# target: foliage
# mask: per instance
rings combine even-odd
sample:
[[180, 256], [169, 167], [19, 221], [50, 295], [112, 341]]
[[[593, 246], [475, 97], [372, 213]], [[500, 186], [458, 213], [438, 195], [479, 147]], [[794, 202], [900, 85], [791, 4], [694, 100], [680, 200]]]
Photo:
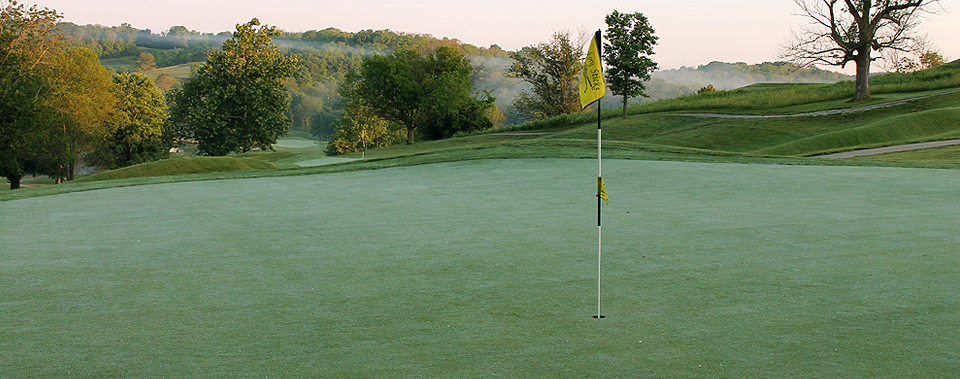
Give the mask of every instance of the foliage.
[[376, 116], [374, 110], [360, 102], [350, 105], [345, 112], [332, 126], [335, 131], [330, 138], [325, 151], [326, 155], [341, 155], [364, 151], [370, 148], [382, 148], [402, 141], [406, 131], [401, 126]]
[[172, 96], [171, 114], [177, 126], [179, 137], [194, 137], [198, 142], [198, 152], [203, 155], [221, 156], [234, 152], [245, 152], [255, 148], [266, 150], [271, 149], [277, 138], [287, 133], [291, 121], [284, 113], [289, 111], [290, 99], [283, 82], [294, 74], [298, 60], [296, 56], [284, 56], [276, 45], [271, 42], [271, 38], [279, 34], [275, 27], [261, 26], [256, 18], [245, 24], [238, 24], [233, 37], [224, 42], [222, 51], [211, 54], [207, 62], [198, 71], [195, 77], [184, 84], [182, 90], [174, 90]]
[[531, 94], [523, 90], [514, 101], [514, 105], [526, 118], [538, 120], [566, 113], [580, 112], [578, 89], [578, 77], [582, 68], [583, 52], [583, 43], [579, 41], [576, 45], [571, 41], [570, 32], [554, 32], [551, 41], [533, 46], [524, 47], [520, 51], [509, 53], [514, 62], [507, 71], [507, 76], [519, 79], [533, 86]]
[[[307, 130], [311, 117], [319, 112], [338, 113], [342, 112], [337, 91], [347, 72], [358, 70], [363, 58], [375, 54], [385, 54], [402, 47], [414, 47], [425, 50], [433, 50], [441, 46], [455, 47], [480, 65], [495, 69], [480, 80], [479, 88], [505, 95], [504, 99], [512, 98], [513, 82], [503, 84], [499, 61], [506, 61], [506, 52], [496, 46], [478, 47], [447, 38], [436, 38], [429, 35], [399, 33], [388, 30], [362, 30], [354, 33], [330, 28], [296, 33], [282, 32], [272, 38], [285, 55], [299, 55], [301, 59], [295, 79], [286, 82], [288, 91], [292, 94], [291, 107], [292, 129]], [[60, 23], [69, 44], [91, 48], [102, 57], [135, 57], [144, 53], [153, 54], [158, 67], [167, 67], [206, 61], [208, 55], [219, 50], [219, 46], [229, 37], [231, 33], [201, 33], [182, 26], [175, 26], [159, 33], [135, 29], [126, 24], [116, 27], [93, 25], [80, 26], [70, 23]], [[117, 67], [121, 72], [138, 70], [132, 58], [128, 64]], [[176, 82], [158, 83], [165, 91], [181, 84]]]
[[939, 66], [945, 63], [944, 59], [942, 55], [935, 51], [927, 51], [920, 55], [919, 62], [922, 69], [927, 69]]
[[309, 125], [311, 135], [322, 141], [328, 141], [336, 131], [335, 123], [343, 114], [343, 112], [331, 111], [321, 111], [310, 116]]
[[39, 173], [56, 173], [59, 159], [51, 158], [50, 152], [55, 151], [58, 143], [53, 116], [53, 108], [45, 102], [51, 96], [53, 87], [50, 83], [47, 74], [50, 52], [56, 50], [59, 40], [55, 34], [55, 25], [60, 16], [56, 11], [35, 6], [27, 7], [14, 0], [0, 0], [0, 80], [0, 175], [9, 178], [11, 189], [19, 188], [20, 179], [25, 175]]
[[808, 66], [814, 64], [824, 64], [844, 67], [849, 62], [855, 62], [857, 70], [856, 87], [853, 101], [862, 101], [870, 97], [869, 78], [873, 51], [881, 52], [886, 49], [903, 51], [911, 49], [911, 45], [917, 41], [914, 31], [918, 25], [921, 14], [940, 2], [937, 0], [887, 0], [875, 2], [868, 0], [827, 1], [813, 0], [793, 0], [801, 9], [803, 15], [811, 20], [811, 25], [794, 34], [792, 40], [785, 45], [780, 53], [781, 57], [788, 59], [802, 66]]
[[714, 88], [713, 84], [708, 84], [707, 86], [700, 88], [697, 92], [697, 94], [701, 94], [712, 93], [718, 92], [718, 90]]
[[93, 51], [83, 47], [71, 47], [61, 51], [53, 57], [51, 78], [56, 90], [50, 102], [58, 111], [57, 124], [62, 131], [63, 153], [64, 161], [59, 165], [60, 171], [54, 175], [57, 179], [74, 180], [77, 162], [104, 140], [109, 133], [107, 131], [112, 112], [117, 104], [117, 99], [113, 90], [114, 83], [108, 70], [104, 68]]
[[603, 44], [603, 58], [607, 65], [606, 76], [607, 84], [614, 95], [622, 96], [622, 117], [627, 118], [627, 104], [630, 97], [649, 96], [646, 92], [645, 82], [650, 80], [650, 74], [659, 66], [649, 57], [654, 54], [653, 48], [656, 44], [658, 39], [655, 35], [655, 31], [646, 16], [638, 12], [632, 14], [622, 13], [615, 10], [604, 19], [607, 25], [606, 38], [607, 42]]
[[486, 92], [482, 98], [463, 98], [461, 104], [453, 105], [456, 109], [450, 112], [445, 112], [437, 118], [429, 120], [421, 129], [420, 134], [428, 140], [435, 140], [453, 137], [458, 134], [464, 134], [494, 128], [494, 123], [490, 116], [497, 117], [495, 99]]
[[163, 92], [168, 91], [180, 85], [180, 81], [175, 78], [169, 74], [165, 73], [160, 73], [154, 80], [156, 86]]
[[139, 71], [144, 72], [150, 71], [156, 69], [157, 67], [154, 55], [144, 52], [139, 54], [136, 60], [137, 65]]
[[143, 75], [125, 73], [114, 76], [112, 94], [117, 100], [117, 105], [111, 114], [110, 129], [107, 133], [102, 144], [93, 158], [93, 162], [109, 169], [113, 169], [161, 159], [168, 157], [168, 150], [173, 144], [173, 136], [169, 129], [168, 118], [163, 96], [153, 82]]
[[128, 56], [135, 56], [139, 53], [137, 42], [139, 36], [148, 31], [141, 31], [134, 28], [129, 24], [124, 23], [117, 27], [108, 27], [96, 25], [81, 26], [67, 22], [57, 23], [60, 36], [71, 46], [84, 47], [94, 52], [100, 58], [112, 58]]
[[382, 119], [402, 125], [406, 130], [408, 144], [414, 143], [418, 129], [423, 128], [425, 138], [440, 138], [461, 131], [477, 130], [491, 125], [485, 115], [486, 109], [492, 106], [492, 101], [478, 100], [471, 95], [472, 88], [471, 75], [475, 69], [459, 50], [442, 46], [432, 52], [424, 53], [412, 48], [404, 48], [387, 55], [377, 55], [364, 59], [359, 72], [347, 76], [340, 90], [345, 108], [362, 107]]
[[888, 72], [907, 73], [932, 68], [944, 64], [945, 61], [943, 57], [938, 51], [926, 49], [926, 46], [920, 46], [921, 48], [915, 55], [910, 52], [888, 51], [883, 56], [884, 63], [882, 67]]

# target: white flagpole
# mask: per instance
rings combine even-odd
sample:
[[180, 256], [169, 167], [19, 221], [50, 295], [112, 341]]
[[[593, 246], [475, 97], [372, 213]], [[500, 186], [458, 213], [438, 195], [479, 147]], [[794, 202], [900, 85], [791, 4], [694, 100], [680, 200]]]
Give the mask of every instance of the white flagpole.
[[[598, 193], [597, 197], [598, 203], [598, 278], [598, 286], [597, 307], [598, 309], [596, 318], [603, 318], [601, 311], [601, 272], [602, 250], [602, 233], [601, 210], [602, 209], [601, 202], [602, 200]], [[601, 118], [601, 106], [599, 101], [597, 102], [598, 116], [598, 178], [602, 179], [602, 143]]]

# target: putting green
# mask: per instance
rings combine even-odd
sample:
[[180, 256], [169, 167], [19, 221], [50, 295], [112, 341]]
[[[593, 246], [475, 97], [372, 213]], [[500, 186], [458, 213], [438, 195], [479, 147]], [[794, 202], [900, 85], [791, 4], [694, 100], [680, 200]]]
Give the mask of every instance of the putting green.
[[292, 148], [296, 149], [307, 148], [313, 148], [318, 147], [318, 143], [315, 141], [303, 139], [293, 138], [286, 138], [282, 139], [279, 139], [276, 144], [274, 144], [275, 147]]
[[313, 167], [334, 164], [351, 162], [358, 160], [354, 158], [325, 157], [323, 158], [315, 159], [294, 163], [296, 165], [302, 167]]
[[952, 376], [960, 365], [960, 281], [960, 171], [945, 170], [745, 165], [605, 160], [604, 177], [611, 203], [604, 206], [603, 320], [590, 318], [596, 311], [596, 161], [548, 159], [476, 161], [310, 176], [176, 183], [111, 189], [2, 202], [0, 212], [0, 372], [11, 377], [479, 377], [927, 377]]

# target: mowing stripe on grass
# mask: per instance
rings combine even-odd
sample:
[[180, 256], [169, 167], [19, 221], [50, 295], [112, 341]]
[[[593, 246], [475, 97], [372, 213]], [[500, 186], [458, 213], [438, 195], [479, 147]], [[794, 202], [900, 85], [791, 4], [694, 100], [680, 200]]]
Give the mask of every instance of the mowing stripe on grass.
[[936, 377], [957, 374], [960, 348], [960, 283], [960, 172], [947, 170], [741, 165], [606, 160], [604, 167], [607, 190], [615, 199], [604, 211], [604, 320], [595, 320], [595, 161], [547, 159], [473, 161], [324, 175], [179, 183], [119, 188], [2, 202], [0, 213], [0, 373], [14, 377], [198, 377], [308, 376], [313, 377], [588, 377]]

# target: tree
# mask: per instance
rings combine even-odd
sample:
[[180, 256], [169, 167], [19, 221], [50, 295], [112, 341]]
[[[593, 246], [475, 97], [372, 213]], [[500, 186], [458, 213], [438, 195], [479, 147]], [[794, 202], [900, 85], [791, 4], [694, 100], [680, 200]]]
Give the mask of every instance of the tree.
[[468, 133], [492, 128], [494, 124], [490, 117], [490, 110], [495, 108], [495, 99], [488, 93], [484, 93], [484, 98], [463, 98], [461, 103], [451, 105], [457, 110], [452, 112], [444, 112], [438, 117], [430, 119], [422, 126], [421, 135], [430, 140], [435, 140], [453, 137], [458, 133]]
[[162, 73], [158, 75], [154, 81], [155, 85], [163, 92], [169, 91], [181, 84], [177, 79], [166, 73]]
[[135, 61], [137, 64], [139, 71], [144, 72], [151, 71], [157, 67], [154, 55], [144, 52], [139, 54]]
[[254, 148], [270, 150], [279, 137], [287, 133], [292, 120], [284, 115], [290, 111], [290, 97], [284, 87], [284, 81], [294, 75], [299, 56], [283, 56], [271, 38], [280, 34], [275, 27], [261, 26], [256, 18], [245, 24], [238, 24], [232, 38], [225, 41], [221, 51], [210, 54], [207, 62], [198, 69], [195, 76], [183, 84], [183, 88], [171, 90], [171, 115], [183, 134], [190, 135], [198, 141], [198, 154], [220, 156], [235, 152], [246, 152]]
[[792, 34], [793, 39], [781, 48], [780, 56], [805, 67], [815, 64], [824, 64], [843, 67], [852, 60], [856, 65], [856, 76], [854, 101], [862, 101], [870, 97], [869, 80], [873, 51], [881, 52], [886, 49], [907, 51], [916, 40], [914, 32], [918, 25], [921, 12], [931, 12], [933, 4], [939, 4], [938, 0], [793, 0], [802, 9], [802, 15], [810, 19], [810, 26]]
[[50, 97], [53, 88], [47, 75], [50, 52], [55, 51], [61, 38], [56, 32], [56, 24], [61, 16], [54, 10], [32, 6], [28, 8], [14, 0], [0, 0], [0, 71], [0, 176], [10, 179], [10, 189], [18, 189], [22, 176], [32, 173], [46, 173], [55, 167], [47, 158], [56, 147], [50, 143], [55, 140], [54, 108], [45, 101]]
[[105, 130], [116, 101], [111, 90], [113, 83], [109, 71], [102, 66], [99, 59], [92, 50], [80, 46], [61, 51], [53, 57], [51, 75], [55, 91], [50, 101], [57, 110], [56, 122], [62, 134], [63, 150], [63, 161], [60, 165], [60, 172], [55, 175], [58, 183], [62, 177], [72, 181], [75, 175], [77, 162], [100, 142], [106, 134]]
[[923, 69], [927, 69], [935, 67], [944, 64], [945, 60], [942, 55], [938, 52], [934, 51], [926, 51], [919, 57], [920, 65]]
[[659, 67], [649, 56], [654, 55], [653, 48], [658, 39], [646, 16], [638, 12], [632, 14], [622, 13], [614, 10], [611, 14], [607, 15], [605, 21], [607, 25], [606, 38], [608, 42], [603, 44], [603, 57], [608, 66], [605, 76], [611, 92], [622, 97], [623, 118], [627, 118], [627, 103], [629, 98], [638, 96], [649, 97], [644, 83], [650, 79], [650, 74]]
[[697, 92], [697, 94], [709, 94], [718, 92], [718, 91], [712, 84], [708, 84], [707, 86], [700, 88]]
[[322, 141], [326, 141], [330, 140], [332, 135], [336, 132], [335, 123], [342, 115], [343, 111], [326, 110], [315, 113], [309, 118], [309, 126], [311, 134]]
[[520, 79], [532, 85], [532, 94], [523, 90], [514, 101], [514, 107], [523, 115], [529, 119], [542, 119], [565, 113], [580, 112], [578, 78], [582, 70], [583, 50], [583, 41], [578, 42], [576, 46], [571, 42], [569, 31], [555, 32], [550, 42], [522, 48], [520, 51], [509, 53], [514, 62], [507, 70], [507, 76]]
[[374, 110], [362, 102], [354, 102], [345, 110], [343, 115], [332, 125], [335, 130], [325, 150], [326, 155], [338, 155], [349, 154], [362, 151], [369, 147], [376, 148], [388, 146], [402, 140], [405, 134], [403, 128], [375, 115]]
[[294, 93], [292, 96], [291, 107], [291, 117], [293, 121], [293, 127], [301, 130], [308, 130], [310, 117], [320, 111], [324, 106], [323, 102], [320, 98], [300, 93]]
[[166, 158], [174, 141], [168, 126], [166, 108], [163, 95], [150, 79], [139, 73], [123, 73], [113, 77], [111, 94], [117, 99], [117, 103], [111, 114], [109, 129], [95, 158], [97, 164], [113, 169]]
[[472, 64], [463, 54], [451, 47], [441, 46], [431, 53], [423, 53], [411, 48], [400, 49], [388, 55], [377, 55], [364, 59], [359, 72], [348, 74], [339, 91], [346, 109], [360, 102], [379, 118], [405, 126], [407, 133], [407, 143], [413, 145], [418, 128], [429, 127], [431, 131], [428, 138], [446, 135], [443, 130], [461, 128], [471, 129], [483, 127], [483, 114], [492, 103], [475, 99], [471, 94], [472, 86], [471, 75], [474, 71]]

